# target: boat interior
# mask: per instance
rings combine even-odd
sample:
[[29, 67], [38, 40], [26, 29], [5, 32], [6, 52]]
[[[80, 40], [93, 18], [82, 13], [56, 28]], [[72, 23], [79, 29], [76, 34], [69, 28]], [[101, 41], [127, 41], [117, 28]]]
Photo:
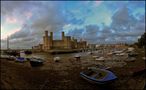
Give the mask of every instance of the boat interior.
[[106, 72], [102, 71], [96, 71], [96, 72], [90, 69], [86, 71], [83, 73], [90, 77], [93, 77], [97, 79], [101, 79], [105, 77], [107, 74]]

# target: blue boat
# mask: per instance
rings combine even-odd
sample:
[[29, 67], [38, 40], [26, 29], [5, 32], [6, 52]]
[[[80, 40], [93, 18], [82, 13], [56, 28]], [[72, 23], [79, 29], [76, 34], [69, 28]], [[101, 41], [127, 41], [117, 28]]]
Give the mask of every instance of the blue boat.
[[17, 57], [15, 61], [18, 62], [25, 62], [27, 60], [25, 58], [21, 57]]
[[116, 77], [111, 71], [103, 69], [95, 68], [91, 68], [85, 71], [80, 72], [80, 76], [84, 79], [92, 83], [101, 84], [106, 84], [111, 82], [117, 79], [117, 75]]

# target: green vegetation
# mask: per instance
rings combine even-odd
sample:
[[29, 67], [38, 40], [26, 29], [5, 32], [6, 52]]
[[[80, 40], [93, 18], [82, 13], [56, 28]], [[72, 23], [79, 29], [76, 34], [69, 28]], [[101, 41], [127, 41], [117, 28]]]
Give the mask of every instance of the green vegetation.
[[146, 45], [146, 32], [137, 40], [139, 41], [134, 44], [136, 45], [140, 48], [145, 47]]

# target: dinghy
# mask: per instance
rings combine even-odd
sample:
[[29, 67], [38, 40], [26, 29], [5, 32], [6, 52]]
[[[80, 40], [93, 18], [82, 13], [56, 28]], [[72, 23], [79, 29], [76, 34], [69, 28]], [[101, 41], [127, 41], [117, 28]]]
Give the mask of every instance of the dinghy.
[[60, 60], [60, 57], [54, 57], [54, 61], [57, 62], [61, 61]]
[[32, 58], [28, 61], [30, 61], [30, 65], [33, 67], [42, 66], [44, 61], [42, 59], [38, 58]]
[[117, 75], [116, 77], [111, 71], [103, 69], [95, 68], [91, 68], [85, 71], [80, 72], [80, 76], [84, 79], [92, 83], [99, 84], [106, 84], [111, 82], [117, 79]]
[[21, 63], [26, 61], [26, 59], [22, 57], [16, 57], [16, 61], [15, 59], [16, 62], [21, 62]]
[[96, 58], [95, 60], [100, 61], [104, 61], [106, 59], [103, 57], [98, 57], [100, 58]]
[[2, 59], [11, 60], [15, 60], [15, 57], [13, 56], [5, 55], [1, 55], [0, 58]]
[[81, 56], [80, 54], [77, 54], [73, 57], [77, 59], [75, 60], [80, 60]]

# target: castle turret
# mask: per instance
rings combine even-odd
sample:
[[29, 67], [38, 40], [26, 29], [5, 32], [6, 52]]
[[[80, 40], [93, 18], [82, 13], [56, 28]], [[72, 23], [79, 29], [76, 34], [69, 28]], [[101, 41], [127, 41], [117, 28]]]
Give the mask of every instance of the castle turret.
[[65, 35], [63, 31], [62, 34], [62, 40], [64, 40]]
[[45, 36], [43, 36], [43, 49], [45, 49], [45, 45], [46, 47], [45, 43], [46, 45], [45, 41], [46, 42], [45, 40]]
[[45, 31], [45, 36], [48, 37], [48, 31]]
[[43, 37], [44, 41], [44, 48], [45, 50], [48, 49], [48, 31], [45, 31], [45, 36]]
[[53, 40], [53, 32], [50, 32], [50, 40]]
[[53, 48], [53, 32], [50, 32], [50, 38], [49, 42], [50, 48]]

